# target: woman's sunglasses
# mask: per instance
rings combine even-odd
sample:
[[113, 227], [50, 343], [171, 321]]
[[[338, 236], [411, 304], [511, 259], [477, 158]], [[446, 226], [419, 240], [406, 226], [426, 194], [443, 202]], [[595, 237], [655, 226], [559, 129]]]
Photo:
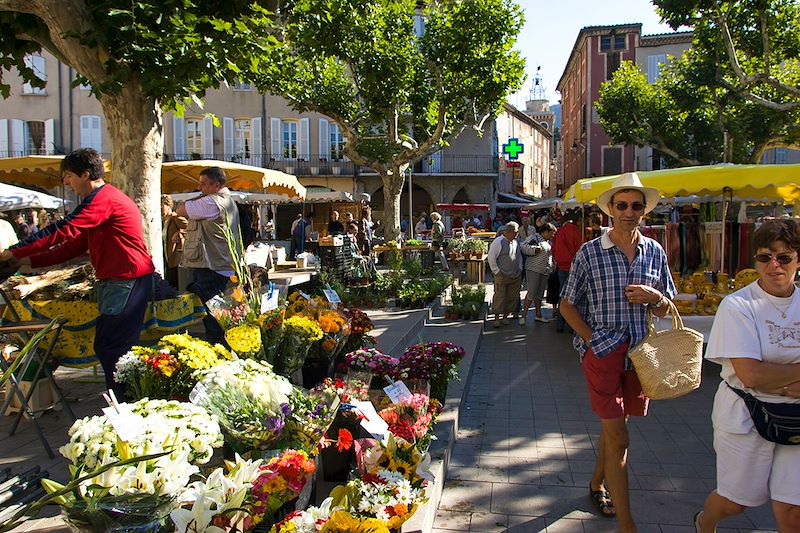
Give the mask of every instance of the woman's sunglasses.
[[794, 254], [781, 254], [774, 256], [770, 254], [763, 253], [761, 254], [756, 254], [755, 259], [760, 263], [769, 263], [773, 260], [776, 260], [779, 264], [784, 265], [791, 263], [795, 259], [796, 255]]
[[613, 204], [615, 208], [619, 211], [624, 212], [630, 207], [632, 208], [634, 212], [642, 212], [646, 207], [644, 203], [634, 202], [630, 204], [626, 202], [617, 202]]

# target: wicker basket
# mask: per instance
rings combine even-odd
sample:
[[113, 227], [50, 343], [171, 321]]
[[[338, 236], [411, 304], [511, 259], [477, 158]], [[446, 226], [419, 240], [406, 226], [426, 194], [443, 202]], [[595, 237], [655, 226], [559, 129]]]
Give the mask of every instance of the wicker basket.
[[697, 331], [685, 327], [674, 303], [668, 299], [669, 311], [673, 318], [673, 330], [655, 332], [652, 313], [648, 312], [649, 332], [646, 338], [629, 352], [629, 356], [634, 366], [645, 396], [654, 400], [673, 399], [687, 394], [700, 386], [701, 378], [703, 335]]

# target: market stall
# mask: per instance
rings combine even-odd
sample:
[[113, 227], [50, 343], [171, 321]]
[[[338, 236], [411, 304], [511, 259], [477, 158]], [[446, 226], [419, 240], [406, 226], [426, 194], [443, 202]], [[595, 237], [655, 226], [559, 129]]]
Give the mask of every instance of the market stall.
[[[38, 300], [25, 299], [9, 301], [21, 321], [38, 320], [48, 320], [60, 316], [66, 319], [52, 352], [53, 357], [61, 364], [71, 367], [82, 367], [93, 366], [98, 362], [93, 349], [96, 323], [99, 313], [96, 302], [83, 300], [72, 301], [56, 300]], [[183, 331], [206, 316], [205, 309], [197, 295], [186, 293], [171, 299], [152, 302], [146, 311], [141, 338], [142, 343], [154, 342], [166, 334]], [[15, 322], [13, 313], [7, 308], [2, 318], [4, 324]]]
[[451, 204], [441, 203], [436, 205], [436, 209], [442, 215], [445, 228], [450, 228], [453, 235], [456, 236], [463, 229], [463, 222], [467, 217], [482, 216], [485, 222], [487, 220], [490, 212], [490, 206], [487, 204], [463, 204], [457, 203]]
[[54, 210], [62, 208], [65, 204], [65, 200], [41, 192], [4, 183], [0, 183], [0, 211], [6, 211], [32, 208]]

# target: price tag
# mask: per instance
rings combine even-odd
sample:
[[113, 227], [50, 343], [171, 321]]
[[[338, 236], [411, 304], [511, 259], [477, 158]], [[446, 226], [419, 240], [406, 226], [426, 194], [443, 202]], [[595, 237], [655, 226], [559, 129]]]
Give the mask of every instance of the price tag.
[[351, 403], [365, 416], [361, 421], [361, 426], [375, 438], [381, 440], [388, 431], [388, 425], [378, 414], [370, 401], [352, 401]]
[[189, 401], [196, 405], [202, 405], [203, 400], [207, 397], [207, 389], [202, 383], [198, 382], [193, 388], [190, 392], [189, 397]]
[[130, 405], [126, 404], [119, 404], [114, 395], [113, 390], [108, 393], [103, 395], [109, 406], [101, 409], [114, 430], [122, 441], [128, 442], [140, 436], [144, 433], [142, 418], [131, 411]]
[[335, 290], [329, 289], [323, 289], [323, 292], [329, 302], [333, 304], [340, 304], [341, 300], [338, 294]]
[[302, 291], [298, 290], [298, 292], [302, 298], [303, 297], [305, 300], [309, 300], [310, 302], [311, 298], [310, 295]]
[[272, 289], [268, 294], [268, 296], [262, 298], [261, 312], [262, 314], [267, 312], [278, 308], [278, 302], [279, 293], [277, 289]]
[[396, 381], [383, 389], [392, 402], [393, 404], [397, 404], [407, 398], [411, 397], [412, 394], [406, 385], [401, 381]]

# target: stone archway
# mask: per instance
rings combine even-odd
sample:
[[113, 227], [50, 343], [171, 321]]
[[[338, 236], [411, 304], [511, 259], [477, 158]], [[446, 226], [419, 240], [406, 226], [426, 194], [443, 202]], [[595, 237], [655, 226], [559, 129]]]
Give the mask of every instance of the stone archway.
[[461, 187], [456, 193], [453, 198], [451, 203], [460, 204], [468, 204], [472, 203], [472, 202], [467, 192], [465, 187]]
[[[426, 189], [414, 183], [412, 197], [414, 217], [417, 217], [422, 212], [430, 213], [435, 207], [432, 197]], [[373, 218], [383, 219], [384, 201], [384, 191], [382, 185], [372, 194], [370, 203], [373, 210]], [[406, 181], [401, 196], [400, 206], [401, 220], [408, 217], [409, 213], [408, 197], [409, 189]]]

